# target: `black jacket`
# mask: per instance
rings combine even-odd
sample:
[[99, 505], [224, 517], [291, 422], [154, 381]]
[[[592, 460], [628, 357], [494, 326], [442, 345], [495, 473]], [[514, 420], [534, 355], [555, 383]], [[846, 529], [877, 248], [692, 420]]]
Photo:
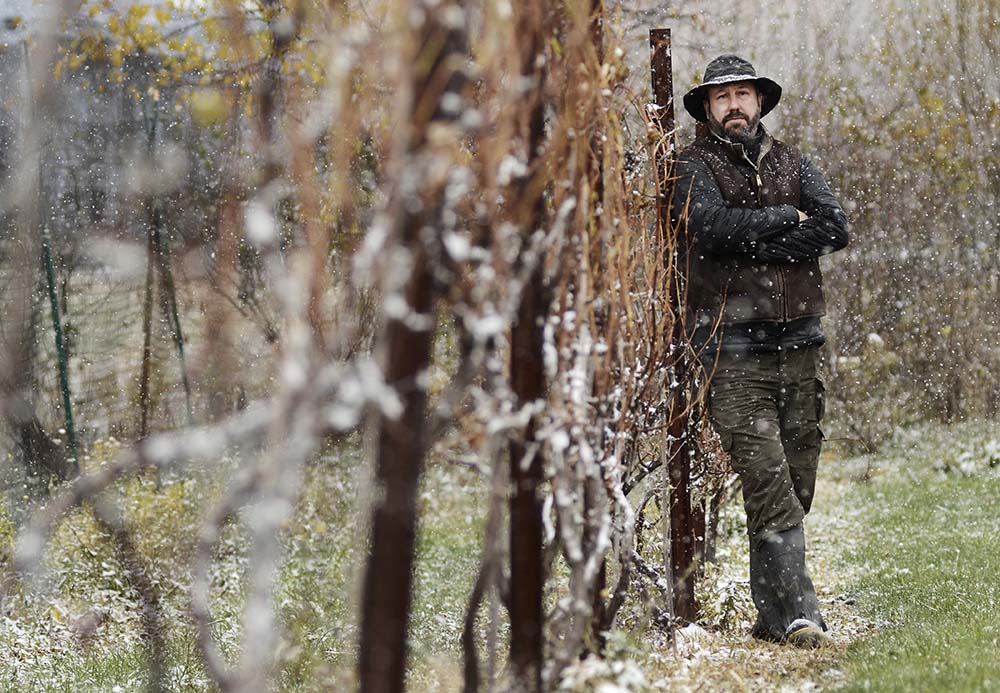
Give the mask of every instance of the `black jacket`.
[[[731, 324], [759, 321], [777, 323], [821, 316], [825, 311], [818, 257], [845, 247], [848, 241], [847, 218], [815, 165], [795, 148], [773, 139], [765, 133], [758, 160], [750, 161], [742, 146], [712, 135], [700, 138], [680, 154], [677, 168], [678, 180], [672, 207], [676, 219], [687, 212], [683, 246], [688, 252], [690, 309], [699, 322], [714, 321], [722, 310], [722, 323]], [[811, 218], [799, 223], [797, 209], [803, 210]]]

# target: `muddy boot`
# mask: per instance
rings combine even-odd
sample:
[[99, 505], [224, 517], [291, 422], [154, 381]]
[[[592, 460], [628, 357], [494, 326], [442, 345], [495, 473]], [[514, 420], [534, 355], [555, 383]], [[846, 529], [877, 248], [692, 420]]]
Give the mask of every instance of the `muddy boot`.
[[814, 587], [805, 567], [805, 543], [803, 527], [797, 527], [774, 534], [761, 542], [758, 549], [775, 598], [774, 607], [780, 614], [780, 622], [783, 626], [782, 639], [789, 644], [800, 647], [813, 648], [828, 644], [832, 640], [825, 633], [826, 627], [821, 615]]
[[769, 580], [761, 553], [751, 549], [749, 562], [751, 595], [758, 612], [756, 621], [750, 633], [752, 638], [769, 642], [782, 642], [784, 638], [784, 626], [781, 622], [781, 615], [776, 606], [776, 597], [769, 584]]

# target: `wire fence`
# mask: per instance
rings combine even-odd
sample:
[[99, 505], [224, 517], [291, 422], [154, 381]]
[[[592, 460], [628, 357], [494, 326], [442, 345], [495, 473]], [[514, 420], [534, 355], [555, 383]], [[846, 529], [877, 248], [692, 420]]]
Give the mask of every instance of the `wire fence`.
[[[180, 338], [163, 296], [164, 282], [149, 280], [145, 266], [126, 273], [119, 267], [90, 262], [59, 268], [53, 288], [65, 354], [70, 410], [68, 419], [60, 373], [60, 349], [42, 258], [30, 272], [14, 265], [13, 254], [5, 254], [0, 270], [0, 348], [7, 354], [21, 353], [17, 368], [25, 386], [23, 393], [35, 416], [56, 444], [70, 450], [68, 421], [73, 421], [77, 444], [82, 453], [102, 439], [135, 440], [142, 434], [144, 417], [146, 432], [171, 429], [190, 422], [206, 422], [217, 410], [232, 410], [266, 393], [269, 375], [266, 356], [273, 350], [264, 333], [250, 320], [233, 307], [232, 300], [205, 278], [173, 273]], [[224, 390], [210, 378], [209, 366], [222, 348], [233, 370]], [[21, 452], [15, 432], [8, 425], [0, 436], [0, 452], [7, 461], [18, 462]], [[225, 302], [228, 339], [221, 341], [208, 334], [208, 321], [219, 317], [209, 307]], [[27, 348], [19, 350], [15, 341], [21, 333], [28, 336]], [[25, 311], [28, 324], [24, 332], [14, 323]], [[8, 474], [7, 485], [17, 484], [17, 474]], [[143, 374], [148, 330], [148, 364]]]

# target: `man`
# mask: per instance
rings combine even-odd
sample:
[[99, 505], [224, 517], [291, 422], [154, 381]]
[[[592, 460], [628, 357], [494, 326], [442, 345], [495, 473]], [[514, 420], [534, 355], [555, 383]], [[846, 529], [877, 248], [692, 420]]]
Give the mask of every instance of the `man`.
[[822, 435], [818, 425], [823, 413], [823, 387], [818, 375], [819, 348], [825, 342], [819, 318], [826, 313], [818, 258], [848, 245], [847, 218], [814, 164], [792, 146], [774, 139], [759, 121], [778, 104], [782, 90], [776, 82], [758, 75], [747, 60], [726, 54], [708, 64], [703, 82], [684, 96], [685, 109], [709, 131], [680, 153], [673, 206], [676, 218], [686, 215], [688, 266], [688, 331], [711, 377], [708, 412], [742, 482], [750, 547], [751, 591], [758, 613], [752, 637], [804, 647], [817, 647], [830, 641], [805, 564], [804, 518], [812, 503]]

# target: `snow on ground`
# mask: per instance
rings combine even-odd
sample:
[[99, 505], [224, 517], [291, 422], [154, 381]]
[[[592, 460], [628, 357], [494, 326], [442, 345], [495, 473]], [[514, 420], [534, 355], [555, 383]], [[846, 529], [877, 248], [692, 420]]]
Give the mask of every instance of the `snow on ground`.
[[[855, 597], [848, 589], [859, 579], [845, 559], [865, 534], [860, 509], [849, 502], [851, 487], [856, 481], [837, 460], [823, 459], [815, 506], [807, 519], [808, 563], [835, 645], [825, 650], [808, 652], [750, 639], [746, 612], [734, 615], [734, 622], [707, 629], [692, 625], [680, 631], [674, 648], [665, 635], [653, 642], [638, 662], [652, 690], [691, 691], [743, 691], [762, 690], [785, 691], [814, 691], [836, 687], [844, 679], [836, 664], [851, 643], [877, 626], [861, 617]], [[723, 575], [716, 577], [715, 584], [733, 584], [748, 607], [749, 595], [744, 536], [733, 530], [719, 548]], [[730, 512], [738, 519], [742, 512], [737, 501]], [[647, 690], [641, 687], [621, 688], [611, 690]]]

